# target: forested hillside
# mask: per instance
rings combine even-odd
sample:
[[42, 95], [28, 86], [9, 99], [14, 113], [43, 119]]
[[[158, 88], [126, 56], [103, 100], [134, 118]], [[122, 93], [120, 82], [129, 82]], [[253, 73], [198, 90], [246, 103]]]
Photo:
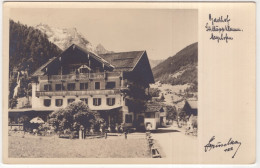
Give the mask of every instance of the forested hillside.
[[174, 85], [193, 84], [194, 88], [192, 89], [197, 90], [198, 76], [198, 72], [197, 68], [198, 64], [198, 43], [193, 43], [180, 51], [175, 55], [171, 57], [170, 57], [152, 69], [154, 76], [155, 80], [160, 82]]
[[9, 40], [9, 107], [14, 107], [17, 103], [17, 98], [28, 96], [31, 94], [30, 87], [29, 82], [30, 84], [30, 76], [38, 67], [47, 62], [51, 58], [61, 53], [61, 51], [56, 45], [52, 43], [48, 40], [46, 35], [41, 32], [41, 31], [23, 24], [17, 23], [10, 19]]
[[57, 56], [61, 51], [57, 46], [50, 42], [49, 41], [45, 33], [44, 35], [40, 30], [18, 23], [14, 22], [15, 21], [10, 20], [10, 41], [9, 45], [10, 47], [9, 52], [10, 68], [11, 72], [15, 66], [18, 70], [27, 70], [30, 75], [33, 72], [40, 66], [54, 56]]

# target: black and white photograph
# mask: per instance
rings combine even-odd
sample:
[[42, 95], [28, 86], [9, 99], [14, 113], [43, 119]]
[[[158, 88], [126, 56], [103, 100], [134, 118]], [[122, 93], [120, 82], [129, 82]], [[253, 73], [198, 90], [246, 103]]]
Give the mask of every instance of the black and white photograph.
[[[5, 80], [4, 95], [3, 132], [5, 160], [9, 163], [113, 163], [144, 164], [159, 163], [182, 164], [213, 163], [252, 163], [254, 158], [255, 140], [255, 96], [254, 37], [252, 33], [255, 26], [253, 4], [235, 4], [229, 8], [223, 8], [225, 4], [181, 3], [150, 3], [134, 3], [48, 2], [22, 3], [9, 2], [5, 4], [4, 19], [4, 74]], [[245, 16], [241, 17], [238, 9], [244, 5]], [[245, 41], [248, 45], [242, 49]]]
[[[183, 141], [194, 148], [196, 144], [198, 111], [197, 107], [198, 71], [198, 47], [197, 10], [128, 9], [124, 10], [118, 9], [12, 9], [9, 25], [10, 29], [9, 68], [9, 117], [8, 128], [9, 157], [26, 158], [64, 158], [68, 157], [93, 158], [153, 158], [170, 157], [175, 154], [171, 153], [173, 148], [181, 147]], [[168, 148], [167, 137], [169, 136], [176, 142], [172, 148]], [[190, 150], [184, 155], [193, 155]], [[174, 150], [178, 152], [186, 152], [179, 150]]]

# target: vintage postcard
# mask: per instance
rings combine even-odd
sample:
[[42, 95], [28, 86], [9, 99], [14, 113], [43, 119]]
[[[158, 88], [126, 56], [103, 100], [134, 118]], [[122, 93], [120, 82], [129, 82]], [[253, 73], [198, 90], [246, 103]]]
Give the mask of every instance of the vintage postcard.
[[255, 3], [214, 3], [134, 2], [4, 2], [3, 7], [3, 149], [3, 162], [13, 164], [42, 164], [51, 163], [74, 164], [218, 164], [254, 164], [256, 159], [256, 120], [255, 101], [256, 29], [256, 20]]

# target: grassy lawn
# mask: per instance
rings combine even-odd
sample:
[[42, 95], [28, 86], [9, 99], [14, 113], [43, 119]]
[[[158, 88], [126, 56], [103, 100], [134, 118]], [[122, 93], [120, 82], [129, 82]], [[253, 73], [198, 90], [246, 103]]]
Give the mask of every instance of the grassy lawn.
[[145, 139], [128, 139], [126, 140], [121, 137], [108, 139], [98, 139], [74, 140], [50, 137], [33, 137], [27, 136], [23, 138], [21, 137], [9, 136], [9, 157], [18, 158], [138, 158], [149, 158], [150, 156], [149, 148]]

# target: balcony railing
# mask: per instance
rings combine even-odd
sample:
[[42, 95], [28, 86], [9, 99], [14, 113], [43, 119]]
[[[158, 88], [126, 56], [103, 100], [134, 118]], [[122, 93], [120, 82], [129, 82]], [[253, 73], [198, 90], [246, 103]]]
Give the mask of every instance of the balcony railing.
[[42, 96], [50, 96], [48, 97], [53, 96], [75, 96], [92, 95], [109, 95], [120, 94], [120, 90], [119, 89], [116, 89], [112, 90], [92, 90], [76, 91], [36, 91], [36, 95], [37, 97]]
[[88, 73], [76, 74], [60, 75], [54, 75], [46, 76], [48, 75], [40, 76], [39, 75], [39, 80], [47, 80], [51, 81], [64, 80], [64, 81], [71, 80], [76, 80], [93, 79], [102, 79], [110, 77], [120, 77], [120, 72], [104, 72], [102, 73]]

